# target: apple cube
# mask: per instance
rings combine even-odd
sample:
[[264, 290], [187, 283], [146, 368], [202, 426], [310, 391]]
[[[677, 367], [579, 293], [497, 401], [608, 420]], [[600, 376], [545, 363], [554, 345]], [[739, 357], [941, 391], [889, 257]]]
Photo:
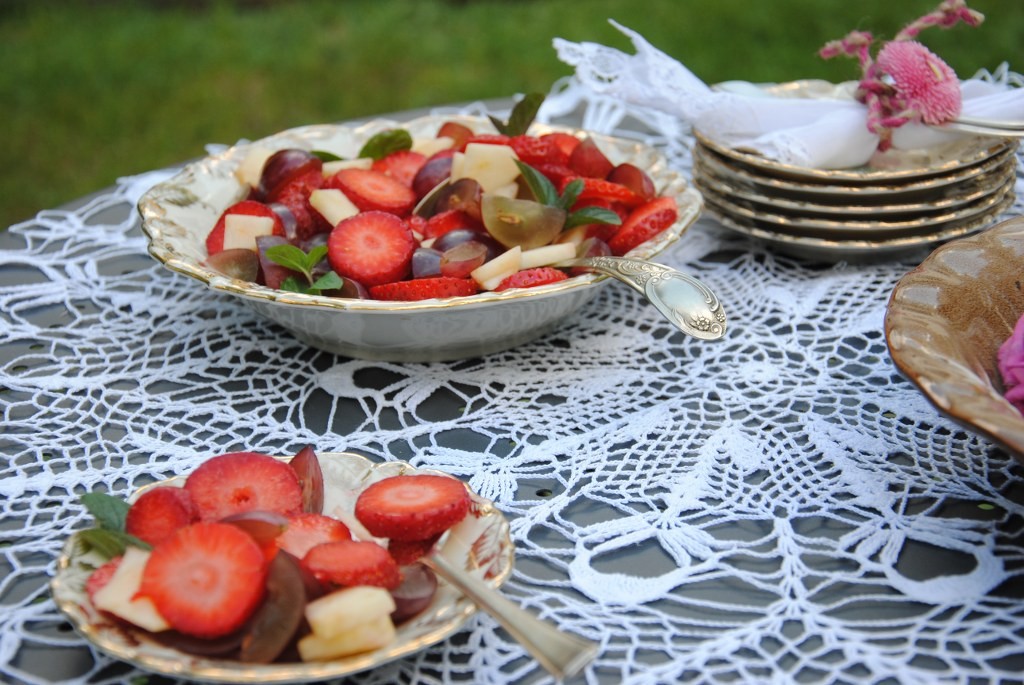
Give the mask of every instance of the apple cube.
[[237, 214], [227, 214], [225, 217], [224, 250], [235, 249], [242, 249], [257, 250], [256, 241], [257, 237], [273, 234], [274, 226], [274, 221], [271, 217]]
[[479, 143], [468, 143], [458, 168], [458, 176], [453, 162], [452, 181], [464, 177], [473, 178], [479, 183], [483, 192], [490, 192], [514, 182], [520, 173], [516, 162], [518, 158], [511, 146]]
[[309, 198], [310, 205], [317, 210], [332, 227], [337, 225], [340, 221], [359, 214], [359, 210], [340, 189], [331, 189], [317, 189], [312, 191]]
[[552, 244], [523, 251], [521, 257], [521, 269], [526, 269], [545, 266], [571, 259], [576, 258], [576, 245], [570, 242]]
[[361, 622], [357, 627], [328, 636], [324, 636], [314, 632], [305, 636], [298, 641], [297, 646], [302, 661], [325, 661], [380, 648], [389, 644], [395, 639], [396, 631], [389, 615], [381, 615]]
[[357, 630], [372, 618], [380, 616], [388, 618], [395, 609], [395, 603], [390, 593], [383, 588], [368, 586], [354, 586], [332, 592], [307, 604], [305, 611], [306, 618], [314, 634], [322, 638], [329, 638], [336, 635]]
[[258, 145], [253, 145], [249, 149], [234, 173], [239, 182], [243, 184], [254, 188], [258, 187], [265, 162], [272, 155], [274, 151]]
[[413, 140], [412, 151], [422, 154], [427, 157], [429, 157], [438, 152], [449, 149], [454, 145], [454, 139], [446, 136], [440, 136], [433, 138], [417, 138]]
[[325, 179], [331, 176], [338, 171], [349, 168], [370, 169], [374, 160], [371, 158], [356, 158], [348, 160], [333, 160], [328, 162], [324, 162], [322, 166], [322, 173]]
[[146, 597], [136, 597], [141, 584], [143, 573], [151, 553], [132, 546], [128, 546], [115, 572], [106, 584], [94, 595], [94, 604], [97, 609], [103, 610], [150, 632], [159, 632], [167, 630], [171, 627], [164, 618], [160, 615], [152, 601]]
[[515, 246], [475, 269], [470, 275], [484, 290], [492, 290], [497, 287], [504, 278], [520, 270], [523, 251], [519, 246]]

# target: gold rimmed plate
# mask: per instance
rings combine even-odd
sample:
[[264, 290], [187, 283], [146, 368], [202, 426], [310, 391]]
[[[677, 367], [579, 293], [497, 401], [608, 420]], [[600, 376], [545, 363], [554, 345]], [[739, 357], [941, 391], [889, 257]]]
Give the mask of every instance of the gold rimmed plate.
[[841, 219], [802, 215], [791, 215], [768, 211], [755, 204], [721, 194], [709, 186], [698, 184], [707, 203], [725, 211], [733, 217], [772, 231], [796, 236], [835, 239], [882, 239], [933, 234], [988, 214], [995, 208], [1003, 205], [1005, 199], [1013, 196], [1014, 177], [1008, 177], [1007, 181], [968, 205], [938, 214], [907, 217], [891, 217], [883, 216], [869, 221], [862, 217]]
[[820, 203], [815, 195], [797, 199], [785, 197], [777, 193], [763, 193], [751, 188], [749, 184], [736, 183], [717, 174], [701, 156], [694, 155], [694, 184], [703, 192], [708, 189], [735, 202], [746, 202], [751, 209], [763, 208], [767, 211], [798, 216], [853, 219], [883, 216], [894, 218], [922, 217], [952, 210], [983, 198], [1001, 187], [1016, 175], [1014, 159], [1009, 159], [994, 171], [966, 181], [954, 187], [956, 192], [940, 192], [926, 198], [908, 202], [888, 204], [865, 204], [845, 197], [843, 202]]
[[[284, 327], [297, 340], [326, 351], [353, 357], [391, 361], [440, 361], [485, 355], [523, 344], [557, 328], [596, 295], [609, 278], [593, 273], [574, 276], [555, 284], [451, 298], [404, 302], [335, 298], [276, 290], [223, 275], [205, 264], [205, 238], [222, 211], [246, 193], [233, 174], [253, 144], [272, 150], [292, 147], [330, 152], [347, 159], [355, 156], [365, 141], [380, 131], [404, 127], [415, 138], [433, 138], [444, 121], [458, 121], [479, 132], [494, 131], [492, 123], [484, 117], [433, 115], [401, 122], [380, 119], [357, 126], [326, 124], [291, 129], [251, 143], [239, 145], [190, 165], [166, 182], [155, 186], [140, 199], [139, 208], [150, 254], [167, 268], [196, 280], [215, 292], [236, 298], [260, 315]], [[592, 134], [603, 152], [615, 163], [630, 162], [649, 173], [659, 194], [676, 198], [679, 209], [677, 221], [653, 239], [633, 249], [628, 256], [650, 260], [678, 240], [699, 216], [703, 205], [700, 193], [653, 148], [628, 139]], [[583, 130], [533, 124], [531, 135], [560, 130], [583, 137]]]
[[1020, 288], [1021, 266], [1024, 262], [1024, 216], [1003, 221], [984, 233], [948, 243], [936, 250], [898, 282], [889, 299], [885, 319], [885, 333], [889, 352], [896, 366], [938, 410], [966, 428], [1002, 446], [1019, 460], [1024, 461], [1024, 416], [1003, 397], [1005, 389], [998, 370], [997, 354], [1000, 345], [1010, 336], [1018, 319], [1024, 314], [1024, 290]]
[[[194, 681], [229, 683], [302, 683], [340, 677], [370, 669], [421, 650], [452, 635], [478, 610], [474, 603], [440, 579], [433, 601], [424, 611], [398, 627], [395, 641], [380, 649], [332, 661], [284, 663], [258, 665], [192, 655], [162, 644], [146, 633], [132, 628], [97, 611], [90, 603], [84, 585], [90, 573], [103, 560], [85, 551], [73, 535], [64, 547], [50, 590], [58, 607], [78, 633], [101, 652], [151, 672]], [[510, 538], [508, 522], [494, 504], [472, 492], [472, 513], [449, 533], [449, 544], [443, 544], [440, 553], [460, 568], [464, 568], [497, 589], [511, 576], [514, 560], [514, 546]], [[319, 454], [325, 482], [325, 514], [350, 517], [357, 493], [373, 482], [394, 475], [440, 472], [417, 468], [403, 462], [376, 463], [360, 455], [345, 452]], [[182, 476], [161, 484], [184, 481]]]
[[999, 203], [983, 214], [961, 222], [946, 226], [943, 230], [930, 233], [895, 238], [875, 239], [868, 238], [850, 239], [804, 236], [777, 232], [774, 227], [767, 227], [755, 221], [733, 215], [728, 207], [719, 206], [712, 198], [706, 198], [706, 208], [724, 228], [759, 241], [781, 252], [799, 257], [830, 262], [843, 261], [871, 261], [877, 258], [889, 259], [902, 254], [915, 253], [927, 248], [983, 230], [998, 220], [999, 215], [1013, 203], [1014, 197], [1013, 192], [1008, 192]]
[[1005, 171], [1009, 168], [1015, 168], [1017, 144], [1013, 143], [1005, 150], [975, 165], [970, 165], [942, 175], [905, 182], [889, 182], [874, 184], [845, 185], [840, 183], [810, 183], [766, 176], [754, 170], [747, 169], [710, 149], [699, 144], [694, 146], [694, 157], [718, 176], [756, 192], [775, 197], [785, 197], [793, 199], [813, 198], [815, 202], [823, 204], [834, 203], [840, 204], [853, 202], [866, 205], [906, 202], [940, 200], [959, 195], [965, 182]]

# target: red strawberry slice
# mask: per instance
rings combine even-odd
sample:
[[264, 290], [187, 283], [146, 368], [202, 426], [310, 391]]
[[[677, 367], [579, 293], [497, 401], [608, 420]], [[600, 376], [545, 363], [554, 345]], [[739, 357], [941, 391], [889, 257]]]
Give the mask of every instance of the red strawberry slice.
[[613, 170], [614, 166], [592, 138], [588, 136], [577, 145], [570, 156], [568, 166], [580, 175], [589, 178], [604, 179]]
[[[583, 183], [583, 188], [578, 197], [578, 201], [593, 204], [592, 200], [603, 200], [620, 203], [630, 208], [638, 206], [644, 202], [643, 198], [625, 186], [603, 179], [578, 176]], [[565, 186], [574, 179], [569, 177], [561, 186], [560, 190], [564, 191]]]
[[580, 143], [580, 139], [571, 134], [564, 132], [553, 132], [539, 136], [543, 139], [549, 140], [557, 146], [560, 150], [560, 154], [564, 156], [564, 164], [568, 164], [568, 160], [575, 149]]
[[399, 150], [373, 162], [371, 169], [385, 174], [411, 188], [416, 175], [426, 162], [428, 157], [420, 153], [410, 150]]
[[273, 235], [285, 236], [285, 228], [280, 218], [272, 209], [262, 202], [251, 200], [244, 200], [227, 208], [221, 215], [206, 239], [206, 246], [208, 255], [212, 255], [223, 251], [226, 224], [225, 219], [227, 215], [232, 214], [254, 216], [260, 216], [270, 218], [274, 221]]
[[675, 199], [671, 197], [661, 197], [646, 203], [633, 210], [621, 227], [608, 242], [613, 254], [620, 256], [625, 254], [637, 246], [652, 238], [674, 223], [678, 217], [678, 207]]
[[185, 634], [206, 638], [223, 636], [241, 627], [259, 605], [264, 595], [267, 565], [263, 552], [248, 534], [233, 525], [218, 523], [198, 523], [181, 529], [169, 540], [154, 548], [143, 573], [139, 594], [151, 599], [158, 611], [173, 628]]
[[[378, 211], [365, 211], [338, 223], [330, 234], [327, 241], [329, 263], [334, 271], [344, 278], [350, 278], [368, 287], [405, 279], [410, 272], [412, 256], [418, 244], [409, 228], [403, 220], [394, 214]], [[391, 183], [397, 182], [380, 175]]]
[[162, 486], [144, 491], [132, 505], [126, 515], [125, 531], [154, 546], [169, 538], [179, 529], [197, 521], [199, 517], [199, 511], [188, 491], [178, 487]]
[[325, 187], [340, 189], [360, 211], [383, 211], [402, 216], [408, 214], [416, 202], [416, 195], [411, 187], [379, 171], [354, 168], [348, 168], [339, 171], [324, 181]]
[[341, 540], [318, 545], [309, 550], [302, 560], [303, 565], [321, 582], [345, 586], [368, 585], [392, 589], [400, 584], [401, 578], [398, 566], [386, 549], [373, 542], [365, 541]]
[[[485, 134], [475, 134], [466, 140], [466, 145], [472, 143], [483, 144], [506, 145], [510, 145], [510, 137], [503, 134]], [[463, 149], [466, 148], [464, 144]]]
[[557, 187], [561, 189], [570, 181], [578, 175], [566, 165], [544, 163], [537, 165], [534, 168], [545, 176]]
[[116, 556], [97, 568], [91, 573], [86, 581], [85, 588], [89, 601], [95, 604], [94, 597], [99, 590], [106, 586], [117, 570], [122, 560], [122, 556]]
[[535, 167], [541, 164], [565, 165], [569, 158], [553, 139], [525, 135], [511, 137], [510, 144], [520, 160], [529, 165]]
[[186, 480], [184, 487], [190, 494], [198, 509], [201, 521], [216, 521], [228, 516], [249, 511], [263, 510], [288, 516], [302, 510], [302, 488], [295, 471], [286, 463], [266, 455], [248, 452], [238, 452], [216, 456], [201, 464]]
[[362, 492], [357, 499], [354, 512], [357, 518], [372, 535], [399, 540], [423, 540], [442, 533], [465, 517], [470, 507], [470, 497], [462, 482], [451, 477], [428, 474], [394, 476], [373, 483]]
[[559, 282], [568, 278], [567, 273], [552, 267], [538, 267], [519, 271], [503, 279], [495, 289], [495, 291], [503, 291], [512, 288], [527, 288]]
[[324, 182], [322, 174], [319, 170], [313, 170], [297, 177], [280, 187], [270, 201], [282, 204], [290, 210], [294, 216], [296, 221], [294, 240], [303, 241], [319, 233], [326, 233], [332, 228], [319, 212], [310, 205], [309, 198], [313, 191], [323, 186]]
[[427, 238], [435, 238], [457, 229], [468, 229], [478, 231], [483, 231], [483, 225], [481, 221], [474, 218], [464, 211], [459, 209], [449, 209], [435, 214], [428, 219], [423, 229], [423, 235]]
[[324, 543], [342, 540], [351, 540], [351, 534], [347, 526], [339, 520], [317, 513], [303, 513], [288, 517], [288, 527], [277, 539], [277, 546], [301, 560], [313, 547]]
[[401, 541], [403, 540], [390, 540], [387, 548], [389, 552], [399, 566], [407, 566], [417, 562], [424, 556], [429, 553], [440, 538], [439, 534], [423, 540]]
[[370, 298], [378, 300], [395, 301], [416, 301], [435, 298], [443, 298], [473, 295], [478, 291], [478, 285], [473, 279], [444, 276], [438, 276], [386, 283], [369, 287]]

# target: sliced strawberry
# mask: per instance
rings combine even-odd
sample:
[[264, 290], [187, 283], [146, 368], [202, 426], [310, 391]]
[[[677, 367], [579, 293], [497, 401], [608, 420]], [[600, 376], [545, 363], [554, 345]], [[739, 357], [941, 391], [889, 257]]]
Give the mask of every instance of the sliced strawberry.
[[414, 235], [417, 240], [422, 240], [426, 235], [427, 219], [415, 214], [408, 216], [405, 220], [407, 226]]
[[[643, 203], [643, 198], [625, 186], [603, 179], [578, 176], [583, 184], [583, 188], [578, 198], [578, 202], [583, 202], [594, 205], [593, 200], [603, 200], [620, 203], [630, 208], [636, 207]], [[564, 190], [565, 186], [574, 179], [570, 177], [560, 186], [560, 190]]]
[[556, 187], [563, 188], [571, 180], [578, 175], [566, 165], [554, 164], [538, 164], [534, 168], [548, 178]]
[[466, 141], [462, 148], [471, 143], [502, 145], [510, 145], [510, 137], [503, 134], [488, 134], [475, 134], [466, 140]]
[[125, 531], [154, 546], [173, 535], [177, 530], [198, 520], [199, 512], [197, 507], [188, 491], [178, 487], [163, 486], [145, 490], [131, 506], [126, 514]]
[[451, 477], [428, 474], [389, 477], [371, 484], [357, 498], [354, 511], [357, 518], [372, 535], [400, 540], [424, 540], [439, 534], [464, 518], [470, 508], [470, 497], [462, 482]]
[[566, 273], [553, 267], [537, 267], [519, 271], [503, 279], [495, 289], [496, 292], [514, 288], [527, 288], [559, 282], [568, 278]]
[[317, 545], [328, 542], [351, 539], [351, 534], [347, 526], [339, 520], [328, 516], [316, 513], [303, 513], [288, 517], [288, 527], [277, 539], [277, 546], [300, 559], [304, 557], [308, 551]]
[[470, 128], [460, 123], [452, 121], [446, 121], [440, 127], [437, 133], [437, 137], [447, 137], [453, 139], [452, 149], [464, 149], [466, 142], [469, 138], [473, 137], [474, 133]]
[[227, 208], [221, 215], [206, 239], [207, 254], [212, 255], [223, 251], [226, 224], [225, 219], [227, 215], [231, 214], [268, 217], [274, 220], [273, 235], [285, 236], [285, 228], [279, 216], [267, 205], [261, 202], [253, 200], [243, 200]]
[[540, 138], [553, 142], [559, 149], [565, 160], [563, 163], [568, 164], [568, 160], [575, 149], [580, 143], [580, 139], [571, 134], [564, 132], [554, 132], [541, 135]]
[[302, 488], [295, 472], [287, 463], [266, 455], [248, 452], [238, 452], [216, 456], [201, 464], [186, 480], [184, 487], [190, 494], [198, 509], [201, 521], [215, 521], [228, 516], [249, 511], [261, 510], [279, 513], [287, 516], [302, 511]]
[[[418, 244], [405, 222], [394, 214], [378, 211], [365, 211], [338, 223], [328, 238], [328, 259], [333, 270], [343, 277], [352, 279], [368, 287], [404, 279], [410, 272], [412, 256]], [[395, 182], [380, 175], [391, 183]]]
[[473, 279], [442, 276], [435, 276], [387, 283], [371, 286], [369, 290], [371, 299], [391, 301], [416, 301], [435, 298], [444, 298], [473, 295], [478, 292], [478, 285]]
[[387, 548], [389, 552], [399, 566], [407, 566], [415, 563], [424, 556], [429, 553], [440, 538], [439, 534], [423, 540], [401, 541], [403, 540], [390, 540]]
[[345, 586], [369, 585], [391, 589], [397, 587], [401, 581], [399, 569], [397, 564], [386, 549], [373, 542], [365, 541], [341, 540], [318, 545], [309, 550], [302, 560], [303, 565], [321, 582]]
[[181, 529], [170, 539], [154, 548], [144, 570], [138, 594], [150, 598], [161, 616], [176, 630], [195, 637], [211, 638], [225, 635], [241, 627], [258, 606], [264, 596], [267, 565], [263, 552], [250, 536], [235, 526], [222, 523], [198, 523]]
[[520, 160], [529, 165], [535, 167], [541, 164], [548, 164], [563, 165], [567, 164], [569, 157], [563, 154], [562, 150], [553, 139], [525, 135], [511, 137], [510, 144]]
[[410, 150], [399, 150], [373, 162], [372, 170], [381, 172], [411, 188], [416, 175], [426, 162], [428, 157], [420, 153]]
[[323, 186], [324, 182], [322, 174], [319, 170], [314, 170], [297, 177], [280, 187], [270, 201], [282, 204], [292, 213], [296, 220], [294, 240], [303, 241], [319, 233], [326, 233], [332, 228], [319, 212], [310, 205], [309, 198], [313, 191]]
[[649, 240], [674, 223], [678, 217], [678, 207], [675, 199], [671, 197], [661, 197], [646, 203], [632, 211], [627, 219], [615, 234], [608, 242], [613, 254], [621, 256], [628, 252], [637, 246]]
[[568, 166], [581, 176], [598, 179], [605, 179], [615, 166], [600, 149], [594, 140], [588, 136], [577, 145], [570, 156]]
[[90, 601], [95, 604], [94, 598], [97, 592], [105, 586], [110, 580], [120, 565], [122, 558], [121, 556], [116, 556], [97, 568], [91, 573], [86, 581], [85, 589]]
[[435, 214], [428, 219], [423, 229], [424, 238], [435, 238], [457, 229], [468, 229], [476, 231], [483, 231], [483, 223], [479, 220], [475, 219], [466, 212], [458, 209], [449, 209]]
[[325, 187], [340, 189], [356, 207], [362, 211], [385, 211], [402, 217], [410, 212], [416, 201], [416, 195], [411, 187], [379, 171], [354, 168], [340, 170], [324, 181]]

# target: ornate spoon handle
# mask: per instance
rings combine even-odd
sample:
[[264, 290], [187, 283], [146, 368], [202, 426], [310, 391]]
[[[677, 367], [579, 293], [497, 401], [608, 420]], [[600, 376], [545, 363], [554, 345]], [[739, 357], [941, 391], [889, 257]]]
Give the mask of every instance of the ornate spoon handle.
[[726, 315], [716, 294], [702, 282], [691, 276], [657, 263], [625, 257], [584, 257], [562, 262], [557, 266], [583, 266], [620, 280], [639, 292], [671, 322], [682, 331], [698, 339], [713, 340], [723, 337], [726, 330]]
[[561, 632], [554, 626], [537, 618], [503, 596], [491, 586], [462, 570], [437, 553], [431, 553], [421, 559], [423, 563], [472, 600], [480, 608], [497, 620], [543, 667], [560, 680], [574, 675], [593, 659], [597, 652], [597, 645], [573, 635]]

